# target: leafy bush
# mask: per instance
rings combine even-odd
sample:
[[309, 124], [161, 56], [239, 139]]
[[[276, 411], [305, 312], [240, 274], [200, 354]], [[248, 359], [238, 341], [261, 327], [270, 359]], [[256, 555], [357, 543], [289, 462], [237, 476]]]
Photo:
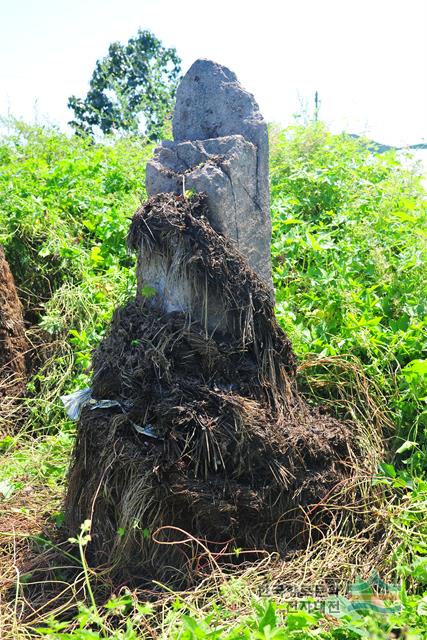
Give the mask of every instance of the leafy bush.
[[32, 126], [16, 121], [9, 121], [10, 132], [0, 140], [0, 196], [2, 204], [0, 212], [0, 243], [4, 245], [26, 306], [30, 307], [48, 299], [63, 284], [79, 284], [89, 278], [103, 274], [107, 282], [111, 270], [133, 267], [133, 261], [127, 253], [125, 240], [130, 217], [140, 201], [145, 197], [145, 164], [152, 150], [136, 138], [122, 138], [110, 143], [96, 144], [84, 137], [69, 137], [52, 127]]
[[400, 161], [396, 153], [372, 154], [365, 142], [345, 135], [331, 135], [320, 123], [272, 132], [271, 172], [273, 228], [273, 255], [278, 317], [291, 338], [298, 354], [305, 359], [311, 352], [322, 356], [353, 355], [361, 361], [365, 371], [380, 387], [389, 400], [401, 437], [416, 439], [424, 446], [426, 442], [426, 413], [421, 411], [425, 386], [425, 362], [422, 358], [427, 346], [427, 285], [425, 276], [427, 227], [426, 222], [427, 195], [423, 187], [422, 176]]
[[[69, 344], [74, 352], [74, 365], [71, 370], [74, 376], [86, 370], [89, 364], [91, 349], [103, 333], [115, 306], [131, 294], [135, 279], [134, 259], [126, 249], [126, 236], [130, 218], [145, 195], [145, 165], [152, 149], [137, 138], [127, 137], [98, 144], [79, 136], [69, 137], [51, 126], [30, 126], [18, 121], [8, 121], [9, 132], [0, 141], [0, 239], [12, 268], [28, 318], [32, 323], [40, 322], [40, 327], [52, 336], [69, 335]], [[58, 396], [61, 389], [55, 372], [64, 353], [35, 376], [40, 384], [30, 384], [30, 389], [56, 385]], [[72, 386], [80, 383], [69, 377], [64, 382]]]

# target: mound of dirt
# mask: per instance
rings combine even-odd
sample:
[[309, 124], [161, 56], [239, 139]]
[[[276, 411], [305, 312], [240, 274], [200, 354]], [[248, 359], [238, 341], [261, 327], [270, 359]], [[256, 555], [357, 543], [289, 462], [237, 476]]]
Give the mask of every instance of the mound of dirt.
[[[347, 481], [355, 447], [349, 427], [308, 407], [296, 388], [296, 359], [289, 341], [275, 320], [269, 288], [252, 272], [232, 244], [214, 231], [205, 216], [203, 197], [188, 199], [173, 195], [159, 195], [151, 199], [134, 217], [128, 239], [134, 249], [165, 254], [178, 246], [187, 278], [195, 284], [208, 282], [209, 295], [221, 300], [227, 312], [227, 330], [206, 331], [206, 326], [183, 312], [165, 313], [154, 298], [139, 296], [115, 313], [110, 330], [93, 357], [93, 399], [116, 401], [111, 408], [85, 407], [80, 418], [66, 501], [66, 525], [74, 535], [85, 518], [93, 520], [90, 552], [95, 563], [114, 565], [119, 575], [138, 580], [175, 578], [190, 575], [200, 543], [213, 552], [232, 552], [232, 548], [277, 550], [281, 553], [307, 543], [305, 510], [321, 503], [325, 496]], [[173, 544], [185, 538], [187, 544]], [[322, 529], [321, 519], [315, 524]]]
[[0, 400], [6, 397], [15, 397], [21, 395], [25, 386], [26, 376], [26, 359], [27, 345], [25, 337], [22, 307], [18, 297], [13, 277], [3, 250], [0, 246]]

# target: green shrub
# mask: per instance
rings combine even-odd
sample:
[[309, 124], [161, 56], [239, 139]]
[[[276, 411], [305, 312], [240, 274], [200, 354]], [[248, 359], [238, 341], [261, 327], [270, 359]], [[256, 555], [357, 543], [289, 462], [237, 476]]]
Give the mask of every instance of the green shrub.
[[273, 256], [278, 318], [290, 336], [299, 357], [306, 358], [311, 353], [326, 356], [356, 356], [361, 362], [365, 371], [380, 387], [387, 398], [402, 438], [416, 438], [425, 445], [426, 414], [422, 412], [423, 395], [421, 379], [426, 380], [424, 357], [427, 344], [426, 221], [427, 196], [420, 175], [400, 161], [396, 153], [373, 154], [364, 141], [344, 135], [331, 135], [321, 123], [272, 132], [271, 167], [273, 230]]
[[129, 137], [99, 144], [80, 136], [69, 137], [52, 126], [30, 126], [18, 121], [8, 121], [9, 133], [0, 140], [0, 244], [4, 245], [26, 307], [37, 307], [63, 284], [79, 284], [89, 277], [103, 275], [108, 283], [110, 270], [133, 267], [133, 261], [127, 253], [125, 240], [130, 217], [141, 200], [145, 199], [145, 164], [151, 153], [151, 147], [143, 144], [139, 139]]

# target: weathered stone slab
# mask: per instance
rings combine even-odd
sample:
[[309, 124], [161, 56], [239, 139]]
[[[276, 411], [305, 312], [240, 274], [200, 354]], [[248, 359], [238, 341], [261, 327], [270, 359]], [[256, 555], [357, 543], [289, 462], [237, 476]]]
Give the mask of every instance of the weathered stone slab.
[[194, 62], [182, 80], [178, 88], [173, 120], [173, 135], [175, 141], [200, 140], [240, 134], [257, 147], [258, 153], [258, 165], [257, 176], [258, 184], [257, 193], [260, 221], [269, 226], [270, 222], [269, 199], [269, 170], [268, 159], [269, 153], [267, 125], [252, 94], [245, 90], [239, 83], [235, 74], [226, 67], [206, 59], [200, 59]]
[[269, 204], [268, 153], [268, 137], [266, 124], [252, 95], [242, 88], [235, 75], [227, 68], [208, 60], [197, 60], [183, 79], [178, 89], [173, 124], [174, 142], [164, 142], [156, 149], [154, 159], [147, 164], [146, 184], [149, 195], [165, 192], [182, 193], [184, 188], [207, 193], [211, 217], [210, 221], [214, 228], [234, 241], [253, 269], [272, 287], [270, 250], [271, 234], [271, 224]]
[[147, 165], [146, 184], [148, 193], [177, 193], [182, 194], [184, 190], [193, 190], [207, 195], [211, 223], [215, 230], [234, 241], [253, 269], [267, 282], [271, 282], [270, 247], [270, 228], [260, 224], [260, 216], [257, 204], [257, 148], [239, 134], [220, 138], [177, 143], [173, 142], [164, 142], [156, 149], [154, 157]]

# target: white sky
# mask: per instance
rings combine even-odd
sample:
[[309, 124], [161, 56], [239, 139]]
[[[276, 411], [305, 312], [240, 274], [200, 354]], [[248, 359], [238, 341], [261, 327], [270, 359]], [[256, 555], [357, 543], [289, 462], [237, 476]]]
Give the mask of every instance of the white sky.
[[396, 145], [427, 142], [427, 0], [84, 0], [0, 0], [0, 114], [11, 113], [29, 120], [48, 118], [65, 128], [72, 115], [66, 107], [69, 95], [85, 96], [96, 60], [107, 53], [108, 45], [117, 40], [125, 42], [141, 28], [148, 28], [168, 46], [175, 46], [183, 62], [184, 72], [198, 56], [211, 58], [231, 68], [246, 88], [254, 93], [266, 119], [288, 124], [304, 103], [312, 107], [316, 89], [321, 99], [320, 116], [335, 130], [369, 134], [377, 141]]

